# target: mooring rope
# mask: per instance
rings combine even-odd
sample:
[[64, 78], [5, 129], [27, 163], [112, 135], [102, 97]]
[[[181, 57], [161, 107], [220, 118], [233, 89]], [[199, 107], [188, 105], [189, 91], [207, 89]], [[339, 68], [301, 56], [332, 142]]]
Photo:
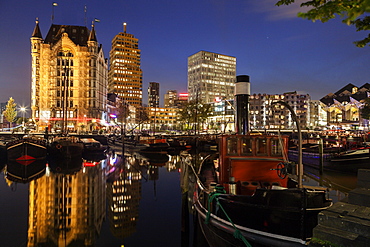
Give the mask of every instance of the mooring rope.
[[228, 220], [232, 225], [235, 231], [234, 230], [233, 236], [237, 239], [238, 239], [242, 240], [245, 245], [249, 247], [253, 247], [252, 246], [241, 233], [239, 229], [237, 229], [235, 225], [222, 206], [218, 199], [218, 196], [226, 193], [223, 186], [216, 186], [215, 189], [215, 191], [210, 193], [208, 200], [208, 209], [205, 220], [205, 223], [208, 224], [210, 219], [211, 211], [211, 203], [214, 199], [221, 210], [222, 210]]

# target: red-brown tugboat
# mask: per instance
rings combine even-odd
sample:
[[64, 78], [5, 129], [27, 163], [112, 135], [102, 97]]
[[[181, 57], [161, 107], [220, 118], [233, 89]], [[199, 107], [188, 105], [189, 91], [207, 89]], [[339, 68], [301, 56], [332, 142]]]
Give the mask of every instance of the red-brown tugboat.
[[[220, 136], [218, 142], [219, 152], [204, 159], [197, 173], [197, 187], [194, 194], [194, 204], [200, 226], [205, 237], [210, 246], [304, 246], [308, 244], [311, 237], [313, 228], [317, 225], [319, 212], [331, 206], [332, 202], [327, 196], [326, 189], [321, 187], [307, 187], [302, 185], [302, 164], [295, 170], [293, 165], [286, 160], [288, 147], [288, 137], [279, 135], [253, 134], [248, 131], [248, 118], [249, 76], [238, 76], [236, 84], [236, 126], [237, 134]], [[298, 175], [292, 176], [287, 173], [298, 169]], [[297, 118], [292, 110], [293, 118]]]

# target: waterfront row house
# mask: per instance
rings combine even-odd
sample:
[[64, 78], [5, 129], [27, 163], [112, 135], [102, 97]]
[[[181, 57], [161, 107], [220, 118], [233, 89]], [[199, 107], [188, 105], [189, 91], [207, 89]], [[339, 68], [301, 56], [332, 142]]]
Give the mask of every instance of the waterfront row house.
[[360, 87], [358, 87], [350, 83], [334, 93], [330, 93], [319, 100], [324, 104], [324, 109], [327, 114], [327, 122], [329, 126], [334, 129], [336, 128], [347, 129], [357, 129], [361, 130], [367, 128], [368, 128], [368, 120], [363, 119], [361, 118], [360, 109], [362, 108], [365, 101], [370, 95], [370, 85], [368, 82]]

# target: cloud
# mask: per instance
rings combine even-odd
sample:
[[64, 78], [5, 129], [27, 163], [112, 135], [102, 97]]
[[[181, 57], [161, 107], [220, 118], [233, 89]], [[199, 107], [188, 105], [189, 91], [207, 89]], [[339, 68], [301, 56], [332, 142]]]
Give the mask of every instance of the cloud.
[[261, 1], [257, 1], [253, 2], [253, 10], [256, 12], [265, 13], [268, 17], [269, 20], [283, 20], [288, 19], [297, 18], [297, 14], [300, 12], [305, 12], [310, 9], [304, 7], [300, 7], [301, 3], [306, 1], [302, 0], [298, 0], [293, 3], [289, 5], [284, 5], [278, 6], [274, 5], [279, 1], [277, 0], [259, 0]]

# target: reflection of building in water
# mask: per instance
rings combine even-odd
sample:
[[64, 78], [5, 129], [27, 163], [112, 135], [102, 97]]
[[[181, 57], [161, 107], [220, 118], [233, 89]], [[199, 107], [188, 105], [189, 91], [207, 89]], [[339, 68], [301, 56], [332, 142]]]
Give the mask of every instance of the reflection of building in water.
[[139, 168], [139, 161], [129, 156], [120, 167], [117, 164], [117, 169], [107, 182], [108, 217], [112, 234], [116, 237], [122, 240], [134, 233], [136, 229], [136, 225], [139, 215], [139, 204], [141, 196], [141, 174]]
[[175, 171], [179, 169], [181, 164], [181, 159], [180, 155], [176, 155], [172, 156], [169, 156], [169, 159], [167, 163], [166, 162], [166, 167], [167, 171]]
[[28, 247], [35, 246], [89, 246], [94, 245], [96, 234], [99, 234], [103, 220], [105, 217], [105, 177], [100, 163], [93, 167], [86, 167], [75, 175], [55, 174], [51, 173], [31, 182], [29, 196], [29, 218], [28, 241]]
[[148, 180], [155, 181], [159, 179], [159, 171], [157, 166], [149, 166], [147, 171], [148, 179]]

